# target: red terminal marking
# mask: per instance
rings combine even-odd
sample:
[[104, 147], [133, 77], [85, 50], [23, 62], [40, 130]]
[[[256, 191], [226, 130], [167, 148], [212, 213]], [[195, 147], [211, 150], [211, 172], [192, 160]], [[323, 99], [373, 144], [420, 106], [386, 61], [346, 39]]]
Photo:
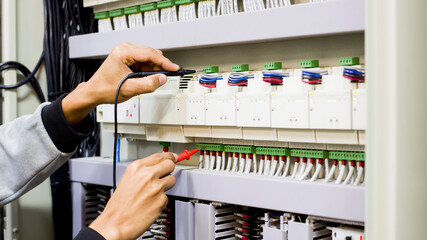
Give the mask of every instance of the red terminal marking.
[[218, 156], [222, 156], [222, 152], [221, 151], [217, 151]]
[[241, 153], [241, 157], [244, 158], [246, 158], [246, 154], [245, 153]]
[[212, 156], [216, 156], [216, 152], [214, 151], [212, 151]]
[[318, 159], [318, 163], [321, 164], [323, 164], [323, 159]]
[[364, 162], [363, 161], [359, 161], [359, 167], [364, 167]]
[[338, 165], [338, 162], [335, 158], [333, 161], [333, 165]]
[[242, 240], [248, 240], [248, 237], [244, 236], [242, 236]]
[[183, 160], [189, 160], [191, 156], [199, 151], [199, 149], [195, 149], [188, 151], [189, 150], [184, 150], [184, 152], [178, 155], [177, 163]]
[[249, 226], [249, 223], [245, 221], [243, 223], [244, 226]]
[[346, 161], [344, 160], [342, 160], [341, 163], [344, 167], [346, 165]]
[[206, 155], [210, 155], [210, 151], [206, 150]]
[[314, 158], [310, 158], [310, 163], [312, 164], [316, 163], [315, 162]]
[[353, 160], [354, 161], [350, 161], [350, 164], [353, 168], [355, 165], [355, 161]]
[[360, 236], [360, 240], [363, 240], [363, 236], [361, 234]]
[[246, 233], [250, 232], [246, 229], [243, 228], [241, 229], [242, 233]]
[[169, 232], [165, 232], [166, 236], [168, 236], [169, 238], [170, 234]]
[[285, 156], [280, 156], [280, 160], [283, 161], [285, 161]]
[[168, 152], [169, 150], [169, 148], [167, 147], [163, 147], [163, 152]]
[[271, 160], [271, 155], [267, 155], [267, 160]]
[[307, 163], [307, 159], [304, 157], [303, 156], [302, 161], [303, 163]]
[[253, 154], [251, 153], [249, 153], [248, 156], [249, 159], [252, 159], [253, 158]]
[[232, 157], [232, 153], [230, 152], [228, 152], [228, 157]]
[[204, 155], [204, 150], [200, 150], [200, 155]]
[[295, 157], [295, 162], [298, 163], [299, 161], [299, 157]]
[[276, 154], [273, 159], [277, 161], [278, 160], [278, 156]]
[[240, 155], [236, 152], [234, 155], [236, 158]]
[[245, 214], [243, 214], [242, 217], [245, 218], [249, 218], [249, 215]]
[[262, 154], [260, 157], [260, 160], [264, 160], [265, 158], [264, 154], [263, 156]]

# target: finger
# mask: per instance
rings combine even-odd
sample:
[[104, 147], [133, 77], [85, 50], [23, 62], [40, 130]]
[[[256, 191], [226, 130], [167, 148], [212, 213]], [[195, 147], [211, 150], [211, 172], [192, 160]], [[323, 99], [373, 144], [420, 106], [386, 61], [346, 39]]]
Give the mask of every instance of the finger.
[[166, 176], [161, 179], [160, 178], [161, 183], [164, 187], [164, 191], [167, 191], [171, 189], [176, 183], [176, 179], [174, 175], [168, 175]]
[[167, 77], [163, 74], [155, 74], [142, 78], [138, 78], [128, 79], [124, 84], [121, 93], [123, 97], [127, 98], [135, 96], [141, 94], [154, 92], [154, 91], [167, 82]]
[[176, 161], [173, 154], [169, 152], [164, 152], [166, 153], [159, 153], [153, 154], [143, 159], [137, 160], [139, 164], [143, 165], [144, 166], [153, 166], [158, 164], [163, 161], [168, 160], [170, 160], [174, 162]]
[[173, 172], [175, 168], [175, 164], [173, 161], [169, 160], [164, 160], [157, 164], [153, 166], [152, 165], [152, 170], [156, 178], [162, 178], [167, 175], [168, 175]]
[[130, 66], [138, 62], [151, 62], [155, 65], [156, 65], [165, 70], [170, 71], [175, 71], [179, 70], [179, 66], [173, 63], [161, 53], [152, 48], [139, 46], [130, 43], [126, 49], [125, 54], [127, 60], [126, 63]]

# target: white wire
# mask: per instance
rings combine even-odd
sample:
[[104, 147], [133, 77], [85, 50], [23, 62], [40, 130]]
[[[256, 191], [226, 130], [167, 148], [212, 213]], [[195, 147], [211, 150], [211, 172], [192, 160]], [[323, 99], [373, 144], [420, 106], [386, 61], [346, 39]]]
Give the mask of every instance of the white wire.
[[305, 170], [300, 177], [299, 180], [303, 180], [307, 178], [314, 166], [314, 164], [310, 162], [311, 163], [308, 163], [306, 168]]
[[269, 171], [268, 175], [273, 176], [275, 173], [277, 168], [278, 162], [278, 160], [274, 160], [274, 158], [273, 158], [271, 163], [270, 172]]
[[324, 181], [326, 183], [331, 179], [335, 172], [336, 168], [337, 165], [332, 165], [332, 166], [329, 172], [324, 173], [327, 174]]
[[221, 170], [222, 164], [222, 158], [221, 154], [218, 154], [217, 152], [216, 161], [216, 166], [215, 170], [217, 171]]
[[257, 162], [256, 154], [253, 154], [253, 173], [257, 174], [258, 168], [258, 160]]
[[216, 154], [213, 152], [215, 151], [211, 151], [210, 159], [210, 163], [209, 170], [214, 170], [215, 165], [216, 161]]
[[204, 169], [208, 170], [210, 165], [210, 154], [207, 154], [206, 150], [205, 152], [204, 161], [205, 159], [204, 165]]
[[227, 162], [227, 164], [226, 171], [230, 171], [231, 170], [232, 162], [232, 156], [229, 156]]
[[319, 159], [317, 159], [316, 168], [315, 172], [310, 180], [310, 181], [314, 181], [317, 180], [318, 177], [320, 173], [322, 168], [322, 164], [319, 163]]
[[221, 167], [221, 171], [225, 171], [226, 165], [226, 159], [225, 152], [222, 152], [222, 158]]
[[290, 156], [287, 156], [286, 158], [286, 162], [285, 169], [282, 176], [285, 177], [287, 176], [289, 171], [290, 165], [290, 160], [291, 162]]
[[324, 159], [325, 173], [325, 178], [326, 176], [329, 172], [329, 159], [327, 158]]
[[237, 172], [238, 170], [238, 157], [236, 157], [233, 153], [233, 165], [232, 172]]
[[335, 184], [340, 184], [344, 176], [345, 171], [346, 169], [346, 165], [341, 165], [343, 164], [339, 163], [339, 174], [335, 182]]
[[361, 183], [361, 179], [363, 174], [364, 168], [365, 167], [358, 167], [357, 171], [357, 175], [356, 179], [354, 183], [354, 185], [357, 185]]
[[280, 176], [283, 170], [284, 164], [285, 166], [285, 161], [281, 160], [279, 160], [280, 162], [279, 161], [279, 166], [276, 172], [275, 172], [274, 176]]
[[293, 177], [293, 179], [297, 177], [298, 170], [299, 166], [299, 162], [295, 162], [294, 165], [293, 171], [291, 177], [292, 179]]
[[245, 158], [242, 157], [240, 153], [239, 158], [239, 172], [242, 173], [243, 173], [245, 165]]
[[300, 167], [297, 174], [296, 178], [299, 179], [300, 177], [304, 172], [307, 165], [307, 163], [302, 161], [302, 164], [301, 162]]
[[262, 175], [263, 173], [264, 166], [265, 160], [266, 159], [260, 159], [260, 163], [258, 173], [258, 175]]
[[244, 173], [250, 173], [252, 162], [251, 158], [250, 160], [249, 158], [249, 154], [246, 154], [246, 163], [244, 171]]
[[200, 154], [199, 163], [198, 168], [202, 168], [203, 166], [204, 157], [204, 153], [202, 154]]
[[350, 163], [349, 165], [349, 170], [347, 176], [344, 181], [343, 184], [348, 184], [352, 178], [353, 176], [355, 167], [353, 165], [352, 167]]
[[269, 175], [271, 163], [271, 159], [269, 160], [268, 161], [267, 156], [265, 161], [264, 165], [265, 164], [264, 168], [264, 172], [263, 175]]

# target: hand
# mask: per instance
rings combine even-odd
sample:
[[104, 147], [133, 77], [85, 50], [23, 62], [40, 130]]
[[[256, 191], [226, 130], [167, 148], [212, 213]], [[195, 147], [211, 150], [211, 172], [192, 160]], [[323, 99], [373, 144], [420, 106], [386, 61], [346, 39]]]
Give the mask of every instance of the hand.
[[170, 174], [175, 168], [176, 154], [168, 153], [158, 153], [150, 156], [144, 159], [138, 160], [130, 164], [127, 168], [124, 175], [119, 183], [117, 188], [103, 212], [89, 227], [95, 230], [105, 238], [109, 240], [122, 239], [135, 239], [141, 236], [161, 214], [162, 209], [166, 206], [168, 199], [164, 192], [174, 187], [176, 180], [174, 176]]
[[[160, 70], [175, 71], [179, 70], [179, 66], [173, 63], [163, 55], [161, 51], [152, 48], [140, 46], [128, 43], [124, 43], [115, 47], [101, 66], [87, 83], [81, 83], [75, 90], [62, 100], [62, 107], [65, 117], [71, 126], [75, 126], [94, 108], [100, 104], [114, 103], [115, 96], [118, 85], [123, 78], [134, 71], [155, 71]], [[119, 98], [119, 102], [125, 101], [136, 95], [153, 92], [167, 81], [166, 75], [161, 74], [157, 74], [140, 79], [128, 79], [121, 88]]]

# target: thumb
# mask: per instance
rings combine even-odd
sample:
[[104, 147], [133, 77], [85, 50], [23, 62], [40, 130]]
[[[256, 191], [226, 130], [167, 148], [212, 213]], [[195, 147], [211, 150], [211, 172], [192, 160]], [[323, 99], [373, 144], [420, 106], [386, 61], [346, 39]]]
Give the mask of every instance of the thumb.
[[127, 87], [131, 87], [130, 91], [134, 93], [131, 95], [135, 95], [154, 92], [155, 90], [163, 85], [167, 82], [167, 78], [166, 75], [162, 74], [156, 74], [141, 78], [129, 79], [128, 82], [129, 83]]

